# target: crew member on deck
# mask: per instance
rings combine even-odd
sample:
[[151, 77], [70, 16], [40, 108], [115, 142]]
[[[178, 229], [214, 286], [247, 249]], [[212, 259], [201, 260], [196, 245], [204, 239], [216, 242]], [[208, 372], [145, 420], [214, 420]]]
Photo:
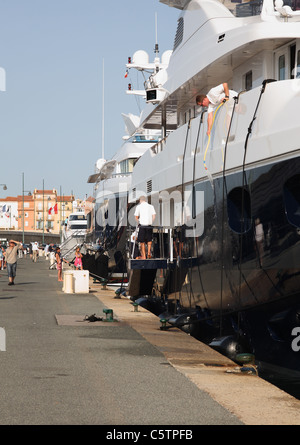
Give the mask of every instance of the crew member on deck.
[[207, 134], [209, 137], [213, 122], [213, 113], [221, 103], [229, 101], [228, 106], [228, 112], [227, 114], [230, 118], [232, 113], [233, 107], [233, 101], [229, 99], [239, 96], [235, 91], [231, 90], [230, 91], [227, 83], [223, 83], [213, 88], [205, 95], [197, 95], [196, 100], [197, 105], [208, 108], [207, 113], [208, 111], [207, 126]]
[[145, 243], [147, 243], [147, 256], [150, 260], [151, 256], [152, 236], [153, 230], [152, 226], [155, 219], [156, 213], [154, 207], [148, 203], [145, 196], [140, 196], [140, 203], [137, 207], [135, 213], [135, 218], [139, 224], [138, 237], [138, 242], [140, 242], [140, 246], [141, 256], [139, 259], [146, 259]]

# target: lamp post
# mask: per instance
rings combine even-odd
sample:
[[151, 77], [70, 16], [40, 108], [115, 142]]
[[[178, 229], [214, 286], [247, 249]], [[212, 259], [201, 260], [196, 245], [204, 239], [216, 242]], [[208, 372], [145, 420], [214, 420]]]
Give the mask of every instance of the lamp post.
[[[0, 184], [0, 186], [3, 186], [3, 190], [7, 190], [7, 188], [6, 184]], [[11, 227], [11, 215], [10, 218], [10, 224], [9, 224]]]
[[25, 213], [24, 210], [24, 194], [25, 192], [28, 193], [28, 196], [31, 196], [31, 192], [29, 191], [25, 191], [24, 188], [24, 173], [22, 173], [22, 215], [23, 213], [22, 220], [22, 243], [24, 244], [25, 241], [24, 226]]
[[45, 222], [44, 207], [44, 178], [43, 180], [43, 229], [42, 242], [44, 245], [44, 236]]

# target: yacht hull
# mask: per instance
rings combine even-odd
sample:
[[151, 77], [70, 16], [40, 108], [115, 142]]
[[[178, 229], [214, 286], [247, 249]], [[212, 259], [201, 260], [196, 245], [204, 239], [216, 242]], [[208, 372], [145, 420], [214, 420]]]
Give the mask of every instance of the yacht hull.
[[[298, 387], [300, 380], [300, 327], [300, 272], [300, 231], [297, 226], [298, 222], [300, 171], [300, 156], [288, 159], [277, 161], [216, 178], [212, 182], [208, 180], [195, 183], [195, 190], [204, 192], [204, 227], [202, 236], [173, 237], [173, 252], [180, 253], [167, 270], [157, 270], [156, 282], [159, 292], [149, 294], [147, 304], [156, 314], [190, 333], [197, 338], [213, 346], [218, 344], [217, 349], [234, 359], [239, 352], [253, 353], [262, 375], [271, 373], [282, 382], [286, 382], [288, 375], [293, 375], [292, 382]], [[224, 342], [219, 339], [234, 339], [234, 345]], [[163, 253], [170, 258], [170, 250]], [[260, 237], [257, 227], [261, 223]]]

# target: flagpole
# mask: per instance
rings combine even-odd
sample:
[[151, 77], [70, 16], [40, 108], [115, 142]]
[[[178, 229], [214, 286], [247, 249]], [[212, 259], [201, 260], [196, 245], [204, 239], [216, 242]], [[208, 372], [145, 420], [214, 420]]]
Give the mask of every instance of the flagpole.
[[103, 70], [102, 77], [103, 75], [102, 84], [102, 159], [104, 159], [104, 57], [103, 59]]
[[62, 243], [62, 209], [61, 192], [61, 187], [60, 185], [59, 196], [60, 206], [59, 223], [59, 230], [60, 240]]
[[23, 212], [21, 213], [23, 213], [22, 218], [22, 241], [23, 245], [25, 241], [24, 228], [24, 171], [22, 174], [22, 208]]

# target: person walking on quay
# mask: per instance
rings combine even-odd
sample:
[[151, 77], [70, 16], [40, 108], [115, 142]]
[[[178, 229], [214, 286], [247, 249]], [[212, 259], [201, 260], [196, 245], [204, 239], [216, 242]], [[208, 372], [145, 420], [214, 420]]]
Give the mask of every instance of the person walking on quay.
[[55, 256], [56, 262], [56, 266], [58, 273], [58, 281], [63, 281], [62, 276], [62, 261], [60, 249], [58, 246], [56, 249]]
[[63, 261], [67, 263], [69, 263], [68, 261], [63, 258], [62, 258], [61, 254], [60, 247], [57, 247], [55, 253], [56, 266], [58, 273], [58, 281], [63, 281], [62, 276], [62, 265]]
[[29, 243], [29, 252], [30, 258], [32, 261], [33, 257], [33, 254], [32, 243]]
[[9, 280], [8, 286], [9, 285], [14, 285], [14, 280], [16, 275], [17, 263], [18, 253], [18, 249], [22, 248], [22, 243], [17, 242], [19, 241], [10, 240], [9, 243], [9, 247], [6, 249], [5, 256], [6, 263]]
[[49, 250], [49, 246], [47, 243], [44, 249], [45, 259], [46, 260], [50, 259], [49, 258], [50, 251]]
[[4, 266], [4, 256], [5, 250], [2, 246], [0, 242], [0, 270], [3, 270]]
[[154, 207], [147, 202], [145, 196], [140, 196], [140, 203], [137, 207], [135, 213], [135, 218], [139, 224], [138, 237], [137, 241], [140, 243], [140, 247], [141, 255], [140, 259], [146, 259], [145, 245], [147, 242], [147, 254], [149, 260], [151, 257], [152, 235], [153, 231], [152, 227], [156, 214]]
[[32, 247], [33, 257], [33, 262], [37, 262], [37, 261], [39, 254], [38, 244], [39, 243], [35, 242]]

